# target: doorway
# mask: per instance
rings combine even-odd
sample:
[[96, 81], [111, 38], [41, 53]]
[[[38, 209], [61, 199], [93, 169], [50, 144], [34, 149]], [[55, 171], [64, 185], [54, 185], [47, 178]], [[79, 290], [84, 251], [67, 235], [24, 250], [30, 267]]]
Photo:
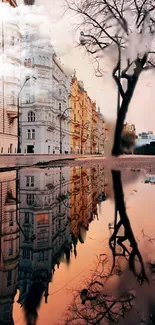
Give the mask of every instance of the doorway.
[[34, 153], [34, 146], [32, 145], [28, 145], [27, 148], [27, 153]]

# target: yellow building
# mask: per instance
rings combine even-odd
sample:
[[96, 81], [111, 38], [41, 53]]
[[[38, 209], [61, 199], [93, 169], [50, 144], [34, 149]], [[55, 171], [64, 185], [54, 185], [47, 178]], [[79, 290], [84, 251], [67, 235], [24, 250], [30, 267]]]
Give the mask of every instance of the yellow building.
[[79, 84], [77, 78], [74, 76], [72, 80], [71, 89], [70, 102], [71, 112], [70, 116], [71, 120], [70, 127], [70, 138], [71, 136], [70, 143], [70, 147], [71, 145], [70, 151], [71, 153], [78, 154], [80, 153], [80, 130], [81, 112], [81, 106], [80, 95]]
[[70, 132], [71, 140], [70, 142], [71, 148], [70, 152], [76, 154], [87, 154], [102, 153], [104, 148], [105, 131], [105, 127], [103, 115], [97, 110], [96, 106], [96, 102], [92, 101], [88, 95], [87, 91], [84, 90], [84, 85], [82, 81], [78, 81], [75, 73], [72, 79], [70, 100], [71, 114]]
[[96, 106], [96, 102], [92, 102], [92, 119], [91, 123], [92, 127], [92, 146], [91, 146], [92, 148], [91, 153], [94, 154], [97, 152], [97, 139], [98, 141], [97, 136], [97, 115]]

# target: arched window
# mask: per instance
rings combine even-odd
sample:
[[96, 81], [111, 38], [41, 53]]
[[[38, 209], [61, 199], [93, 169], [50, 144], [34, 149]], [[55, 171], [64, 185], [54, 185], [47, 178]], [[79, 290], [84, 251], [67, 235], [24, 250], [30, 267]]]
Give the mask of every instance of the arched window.
[[61, 103], [59, 103], [59, 112], [61, 112]]
[[26, 66], [27, 68], [28, 64], [28, 60], [26, 58], [24, 61], [24, 66]]
[[35, 113], [33, 111], [29, 111], [31, 112], [28, 112], [28, 122], [35, 122]]

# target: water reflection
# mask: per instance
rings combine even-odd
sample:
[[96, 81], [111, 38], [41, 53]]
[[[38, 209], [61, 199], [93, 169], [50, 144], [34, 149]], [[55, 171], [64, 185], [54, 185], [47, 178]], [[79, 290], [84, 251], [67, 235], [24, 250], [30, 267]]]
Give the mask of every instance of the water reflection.
[[[107, 252], [101, 254], [96, 261], [96, 266], [92, 272], [89, 279], [86, 280], [83, 288], [79, 286], [78, 290], [73, 291], [72, 303], [69, 308], [69, 311], [62, 323], [66, 325], [107, 324], [114, 324], [118, 323], [123, 325], [126, 324], [155, 324], [155, 299], [154, 292], [155, 288], [154, 275], [154, 267], [155, 263], [145, 257], [145, 262], [134, 234], [127, 213], [120, 171], [112, 171], [113, 185], [115, 203], [114, 222], [109, 224], [109, 229], [111, 233], [109, 241], [109, 246], [112, 253], [112, 263]], [[149, 242], [155, 241], [155, 239], [145, 235], [143, 230], [143, 238], [146, 237]]]
[[11, 171], [13, 172], [0, 173], [0, 222], [0, 261], [0, 324], [10, 325], [14, 324], [12, 316], [12, 311], [13, 307], [14, 297], [16, 293], [17, 285], [18, 270], [19, 256], [19, 229], [16, 222], [17, 214], [16, 186], [16, 171]]
[[14, 299], [18, 287], [19, 295], [18, 302], [23, 308], [27, 325], [35, 324], [38, 316], [38, 310], [43, 295], [45, 303], [48, 303], [49, 288], [49, 284], [52, 280], [54, 273], [59, 266], [61, 262], [65, 263], [69, 266], [72, 252], [76, 258], [78, 254], [77, 246], [78, 242], [85, 243], [86, 233], [89, 229], [89, 225], [96, 217], [98, 219], [97, 204], [106, 199], [107, 181], [103, 168], [99, 167], [93, 168], [73, 167], [75, 168], [61, 167], [60, 168], [40, 169], [26, 169], [5, 173], [1, 173], [0, 185], [1, 197], [1, 252], [0, 275], [0, 324], [13, 324], [12, 312]]

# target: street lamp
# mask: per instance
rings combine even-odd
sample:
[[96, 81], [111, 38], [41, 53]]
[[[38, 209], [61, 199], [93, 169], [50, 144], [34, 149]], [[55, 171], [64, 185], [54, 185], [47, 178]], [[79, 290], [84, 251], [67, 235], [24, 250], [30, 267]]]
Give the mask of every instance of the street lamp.
[[17, 104], [18, 108], [17, 113], [17, 130], [18, 140], [17, 149], [17, 153], [20, 153], [21, 152], [20, 143], [20, 122], [19, 118], [20, 112], [20, 95], [24, 87], [29, 80], [32, 79], [36, 80], [37, 78], [34, 76], [27, 76], [19, 92], [17, 100]]
[[70, 110], [73, 108], [69, 107], [67, 108], [63, 111], [63, 112], [58, 115], [60, 118], [60, 154], [62, 154], [62, 119], [64, 118], [66, 111]]

